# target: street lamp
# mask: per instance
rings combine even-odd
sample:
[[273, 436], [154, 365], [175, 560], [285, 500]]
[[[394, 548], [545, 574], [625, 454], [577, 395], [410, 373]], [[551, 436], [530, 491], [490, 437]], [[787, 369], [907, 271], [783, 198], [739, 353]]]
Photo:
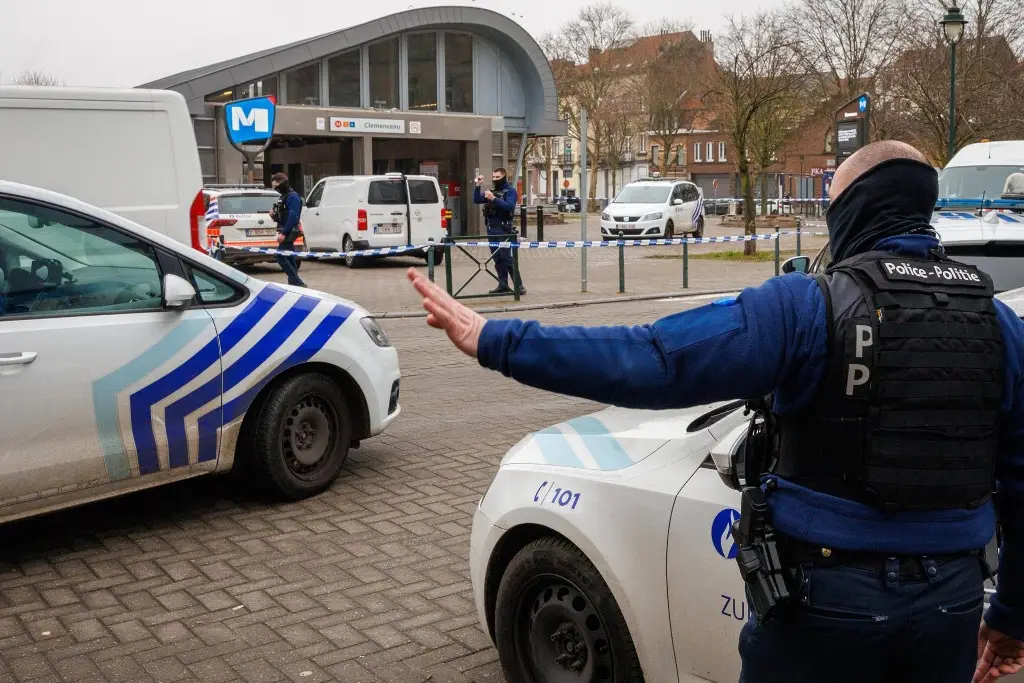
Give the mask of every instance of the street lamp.
[[956, 48], [963, 36], [967, 21], [958, 7], [954, 4], [947, 9], [947, 13], [939, 23], [942, 25], [945, 39], [950, 46], [950, 78], [948, 152], [947, 161], [952, 158], [954, 152], [956, 104], [955, 99], [956, 59]]

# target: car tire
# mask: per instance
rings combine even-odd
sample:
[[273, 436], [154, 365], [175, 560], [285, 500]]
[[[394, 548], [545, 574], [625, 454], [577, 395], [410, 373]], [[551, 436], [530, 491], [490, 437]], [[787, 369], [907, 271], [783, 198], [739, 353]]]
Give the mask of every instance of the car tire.
[[[345, 265], [350, 268], [355, 268], [362, 267], [365, 263], [365, 257], [351, 256], [347, 255], [344, 257]], [[355, 250], [353, 239], [348, 235], [344, 235], [342, 246], [342, 251], [347, 253]]]
[[580, 550], [564, 539], [546, 537], [531, 542], [516, 554], [506, 569], [498, 588], [494, 620], [495, 639], [505, 680], [525, 683], [542, 683], [569, 676], [573, 680], [609, 683], [641, 683], [643, 674], [627, 625], [614, 597], [598, 571]]
[[674, 238], [674, 223], [670, 218], [666, 224], [664, 230], [664, 239], [670, 239]]
[[352, 432], [352, 424], [347, 405], [340, 389], [334, 381], [321, 373], [308, 373], [289, 378], [273, 390], [262, 403], [254, 417], [252, 433], [252, 449], [247, 462], [249, 472], [258, 485], [287, 500], [300, 500], [320, 493], [328, 488], [338, 476], [348, 455]]
[[[434, 249], [434, 262], [435, 266], [441, 266], [444, 261], [444, 249]], [[427, 250], [425, 250], [423, 256], [424, 260], [429, 264], [429, 254]]]
[[697, 225], [696, 226], [692, 233], [693, 237], [698, 238], [703, 238], [704, 232], [705, 222], [704, 215], [698, 217]]

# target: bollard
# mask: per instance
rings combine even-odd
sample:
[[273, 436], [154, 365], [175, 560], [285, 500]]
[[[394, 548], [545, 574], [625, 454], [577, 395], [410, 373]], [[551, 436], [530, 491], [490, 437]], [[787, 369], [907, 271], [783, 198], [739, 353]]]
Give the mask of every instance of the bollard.
[[684, 237], [683, 240], [683, 287], [684, 289], [688, 288], [688, 239]]
[[528, 236], [528, 210], [525, 204], [521, 206], [520, 216], [521, 220], [521, 230], [520, 232], [522, 237], [525, 238]]
[[619, 263], [618, 261], [619, 269], [619, 293], [625, 293], [625, 279], [624, 256], [624, 244], [622, 231], [620, 230], [618, 234], [618, 255]]
[[544, 241], [544, 214], [542, 206], [538, 205], [537, 210], [537, 223], [536, 227], [537, 233], [537, 237], [538, 241]]
[[444, 246], [444, 260], [446, 275], [446, 286], [448, 295], [452, 295], [453, 291], [452, 264], [451, 242], [446, 240]]
[[433, 238], [428, 238], [427, 256], [428, 278], [433, 283], [435, 279], [435, 248], [433, 242]]
[[776, 234], [774, 254], [775, 266], [775, 275], [779, 277], [780, 271], [780, 243], [779, 228], [777, 226], [775, 229]]
[[516, 302], [520, 301], [522, 285], [519, 267], [519, 252], [518, 245], [519, 241], [517, 236], [513, 236], [511, 241], [510, 248], [512, 252], [513, 272], [514, 299]]
[[796, 240], [796, 255], [799, 256], [801, 255], [801, 223], [803, 222], [798, 219], [797, 221]]

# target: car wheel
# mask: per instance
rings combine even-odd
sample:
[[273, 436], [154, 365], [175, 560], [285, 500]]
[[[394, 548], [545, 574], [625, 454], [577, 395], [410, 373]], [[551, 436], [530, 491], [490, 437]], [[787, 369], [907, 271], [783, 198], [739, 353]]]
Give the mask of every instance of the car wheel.
[[[444, 260], [444, 250], [435, 248], [434, 253], [434, 262], [435, 266], [439, 266], [443, 264]], [[425, 250], [423, 256], [424, 260], [429, 264], [429, 254], [427, 250]]]
[[664, 239], [672, 239], [674, 236], [674, 222], [670, 219], [666, 224], [664, 230]]
[[495, 636], [505, 680], [527, 683], [560, 683], [564, 681], [584, 681], [612, 683], [638, 683], [643, 681], [642, 671], [625, 621], [611, 592], [597, 570], [581, 551], [563, 539], [547, 537], [531, 542], [515, 555], [502, 577], [496, 599]]
[[365, 257], [361, 257], [348, 255], [350, 252], [355, 251], [354, 243], [352, 239], [348, 234], [343, 239], [342, 249], [346, 254], [344, 260], [347, 267], [354, 268], [361, 267], [365, 262]]
[[703, 238], [705, 222], [703, 215], [698, 218], [697, 224], [692, 234], [694, 238]]
[[337, 384], [323, 374], [311, 373], [292, 377], [275, 389], [263, 402], [254, 418], [252, 450], [249, 462], [252, 474], [260, 484], [287, 499], [297, 500], [318, 494], [328, 488], [337, 477], [347, 457], [352, 433], [351, 420], [346, 403]]

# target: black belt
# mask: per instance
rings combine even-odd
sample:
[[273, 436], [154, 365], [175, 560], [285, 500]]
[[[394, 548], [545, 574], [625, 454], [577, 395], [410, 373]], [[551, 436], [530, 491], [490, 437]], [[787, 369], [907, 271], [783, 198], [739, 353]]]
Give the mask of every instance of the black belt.
[[871, 552], [834, 549], [793, 539], [780, 539], [779, 545], [781, 558], [784, 564], [790, 567], [806, 563], [821, 567], [840, 566], [860, 569], [880, 573], [884, 572], [890, 558], [894, 558], [898, 561], [900, 578], [918, 578], [924, 575], [922, 560], [926, 558], [934, 561], [938, 567], [969, 556], [983, 557], [983, 550], [972, 550], [936, 555], [875, 553]]

